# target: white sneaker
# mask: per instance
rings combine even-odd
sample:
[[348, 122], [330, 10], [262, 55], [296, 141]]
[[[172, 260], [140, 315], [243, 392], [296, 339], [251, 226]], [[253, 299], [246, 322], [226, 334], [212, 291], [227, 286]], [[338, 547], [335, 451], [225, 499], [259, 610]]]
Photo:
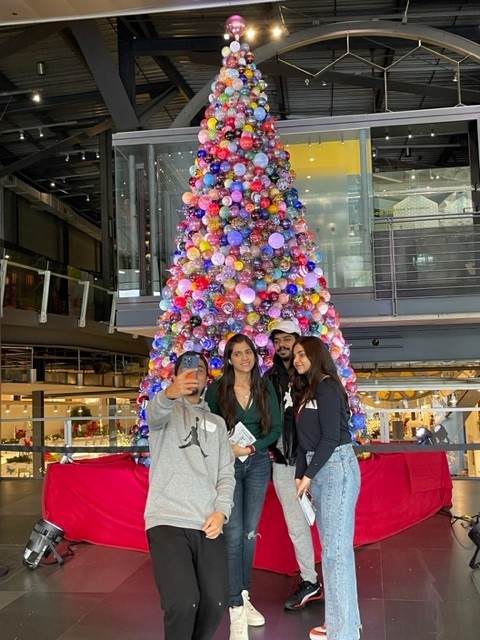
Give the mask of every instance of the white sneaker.
[[263, 615], [251, 604], [248, 591], [244, 590], [241, 595], [243, 599], [245, 612], [246, 612], [246, 618], [248, 626], [261, 626], [265, 624], [265, 619]]
[[248, 628], [245, 607], [243, 606], [239, 606], [235, 607], [229, 607], [230, 621], [230, 633], [229, 640], [248, 640]]

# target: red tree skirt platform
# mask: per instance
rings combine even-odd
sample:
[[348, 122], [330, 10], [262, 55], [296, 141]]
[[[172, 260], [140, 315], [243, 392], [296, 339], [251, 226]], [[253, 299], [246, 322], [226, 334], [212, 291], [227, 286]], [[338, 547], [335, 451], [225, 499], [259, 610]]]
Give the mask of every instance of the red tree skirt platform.
[[[143, 551], [148, 550], [144, 527], [143, 513], [148, 485], [148, 470], [136, 464], [129, 454], [118, 454], [92, 460], [79, 461], [69, 464], [53, 463], [48, 468], [44, 484], [43, 503], [43, 517], [63, 529], [67, 539], [114, 547]], [[360, 461], [362, 487], [356, 513], [355, 545], [359, 546], [377, 541], [395, 534], [429, 517], [443, 507], [451, 506], [452, 486], [445, 452], [413, 453], [374, 454], [369, 459]], [[270, 485], [261, 518], [254, 567], [292, 575], [298, 569], [279, 503], [272, 484]], [[311, 527], [318, 560], [320, 559], [320, 547], [316, 527]]]

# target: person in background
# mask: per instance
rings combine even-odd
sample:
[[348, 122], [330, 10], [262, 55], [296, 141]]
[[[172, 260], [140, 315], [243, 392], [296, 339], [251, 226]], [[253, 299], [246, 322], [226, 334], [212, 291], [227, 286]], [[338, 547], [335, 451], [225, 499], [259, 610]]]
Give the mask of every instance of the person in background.
[[211, 413], [206, 402], [201, 399], [207, 380], [207, 361], [200, 354], [198, 370], [180, 368], [185, 355], [198, 355], [193, 352], [186, 352], [177, 359], [172, 385], [152, 398], [147, 407], [151, 459], [150, 480], [145, 513], [146, 526], [155, 578], [164, 612], [165, 640], [211, 640], [228, 605], [228, 569], [225, 541], [221, 531], [231, 512], [234, 487], [234, 460], [223, 419]]
[[295, 371], [293, 382], [293, 402], [296, 418], [298, 445], [296, 472], [297, 495], [299, 499], [304, 492], [310, 492], [317, 510], [316, 519], [322, 546], [322, 566], [325, 595], [325, 624], [311, 630], [309, 639], [314, 640], [327, 636], [329, 640], [358, 640], [361, 626], [358, 602], [353, 542], [355, 518], [355, 508], [360, 488], [360, 472], [358, 462], [354, 452], [349, 425], [350, 414], [346, 394], [329, 351], [318, 337], [300, 337], [293, 347], [293, 364]]
[[307, 603], [322, 600], [323, 594], [315, 567], [315, 555], [310, 527], [305, 518], [296, 495], [295, 475], [296, 469], [297, 439], [290, 385], [293, 374], [292, 351], [294, 343], [301, 335], [300, 327], [295, 320], [284, 320], [279, 322], [270, 335], [275, 351], [273, 365], [265, 374], [272, 382], [283, 410], [283, 423], [282, 434], [275, 446], [270, 447], [274, 455], [273, 474], [273, 483], [282, 508], [289, 535], [293, 545], [296, 559], [300, 569], [300, 583], [294, 592], [284, 603], [285, 608], [293, 611], [303, 609]]
[[262, 626], [265, 622], [264, 616], [254, 608], [249, 597], [251, 575], [258, 524], [271, 474], [271, 463], [267, 447], [277, 441], [281, 432], [281, 412], [274, 388], [270, 381], [261, 377], [256, 349], [251, 339], [242, 334], [236, 334], [227, 341], [223, 358], [223, 376], [208, 387], [205, 397], [212, 411], [225, 419], [228, 431], [232, 434], [238, 422], [243, 423], [256, 439], [250, 446], [231, 445], [235, 458], [235, 480], [234, 505], [229, 521], [225, 527], [230, 583], [230, 640], [248, 640], [248, 626]]

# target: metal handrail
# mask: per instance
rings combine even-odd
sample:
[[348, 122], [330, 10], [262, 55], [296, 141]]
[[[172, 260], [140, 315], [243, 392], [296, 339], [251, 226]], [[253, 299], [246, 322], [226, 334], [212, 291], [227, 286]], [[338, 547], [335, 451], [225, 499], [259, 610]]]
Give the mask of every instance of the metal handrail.
[[[418, 297], [427, 298], [437, 296], [480, 295], [480, 274], [478, 259], [480, 255], [480, 226], [476, 225], [478, 213], [470, 212], [454, 214], [407, 216], [396, 217], [388, 216], [375, 218], [374, 222], [372, 244], [374, 264], [374, 290], [376, 299], [391, 299], [394, 313], [396, 316], [399, 299]], [[418, 227], [419, 222], [426, 226]], [[404, 228], [409, 224], [412, 228]]]
[[[77, 283], [83, 287], [82, 297], [78, 322], [79, 327], [85, 327], [88, 306], [90, 287], [94, 290], [100, 291], [104, 295], [111, 296], [110, 308], [106, 315], [105, 320], [108, 320], [109, 333], [113, 333], [115, 328], [115, 316], [117, 291], [109, 289], [101, 285], [94, 283], [92, 275], [85, 272], [81, 272], [85, 277], [79, 278], [49, 270], [49, 261], [47, 260], [44, 268], [21, 263], [22, 262], [12, 261], [6, 257], [6, 251], [4, 248], [3, 256], [0, 260], [0, 317], [3, 317], [4, 310], [5, 296], [9, 266], [14, 268], [34, 273], [43, 278], [43, 284], [42, 297], [39, 312], [39, 322], [43, 323], [47, 323], [47, 312], [50, 290], [50, 281], [52, 276], [68, 282]], [[15, 250], [18, 255], [19, 250]], [[62, 302], [68, 302], [67, 299]]]

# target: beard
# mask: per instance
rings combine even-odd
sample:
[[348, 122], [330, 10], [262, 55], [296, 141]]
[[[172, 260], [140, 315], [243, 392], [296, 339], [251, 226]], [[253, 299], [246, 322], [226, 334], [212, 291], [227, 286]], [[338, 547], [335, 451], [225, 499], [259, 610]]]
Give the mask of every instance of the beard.
[[197, 396], [200, 398], [202, 395], [205, 389], [205, 387], [202, 387], [202, 389], [199, 385], [198, 387], [192, 390], [190, 394], [187, 395], [192, 396]]
[[286, 352], [287, 351], [283, 351], [281, 352], [277, 352], [277, 354], [284, 363], [289, 363], [292, 355], [290, 351]]

